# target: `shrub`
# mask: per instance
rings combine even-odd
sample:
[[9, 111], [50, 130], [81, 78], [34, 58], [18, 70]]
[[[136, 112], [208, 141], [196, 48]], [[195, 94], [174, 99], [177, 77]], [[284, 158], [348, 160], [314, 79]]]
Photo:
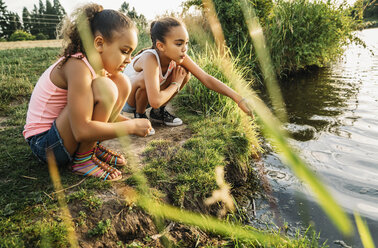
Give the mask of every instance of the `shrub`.
[[267, 43], [271, 50], [271, 54], [273, 63], [278, 75], [279, 75], [304, 69], [308, 66], [323, 66], [343, 53], [343, 46], [353, 39], [352, 33], [356, 23], [350, 16], [349, 10], [343, 5], [337, 6], [330, 1], [324, 2], [320, 0], [310, 1], [306, 0], [290, 1], [279, 0], [276, 4], [273, 13], [266, 26]]
[[18, 41], [31, 40], [35, 40], [35, 36], [34, 36], [27, 32], [22, 30], [17, 30], [10, 36], [9, 41]]
[[48, 36], [47, 35], [42, 33], [38, 33], [36, 36], [36, 39], [39, 40], [47, 40], [48, 38]]

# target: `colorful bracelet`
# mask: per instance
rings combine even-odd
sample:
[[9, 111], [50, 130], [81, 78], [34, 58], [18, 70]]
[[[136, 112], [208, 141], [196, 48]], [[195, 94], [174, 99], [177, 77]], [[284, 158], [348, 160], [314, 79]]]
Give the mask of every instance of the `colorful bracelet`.
[[177, 87], [177, 94], [179, 92], [181, 84], [178, 84], [178, 83], [174, 81], [175, 82], [171, 82], [171, 84], [175, 84]]

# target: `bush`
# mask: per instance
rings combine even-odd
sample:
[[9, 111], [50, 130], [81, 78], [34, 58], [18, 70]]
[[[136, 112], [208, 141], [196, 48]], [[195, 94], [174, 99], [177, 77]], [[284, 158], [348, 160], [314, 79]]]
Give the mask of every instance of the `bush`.
[[[342, 54], [344, 45], [351, 41], [359, 41], [351, 34], [357, 27], [359, 20], [351, 17], [351, 9], [344, 5], [338, 6], [332, 1], [313, 0], [315, 1], [303, 0], [294, 1], [280, 0], [275, 1], [269, 0], [248, 0], [248, 4], [254, 8], [262, 26], [266, 37], [267, 46], [271, 52], [273, 64], [279, 77], [304, 69], [310, 66], [323, 66], [333, 59]], [[257, 82], [261, 81], [261, 74], [259, 70], [257, 59], [251, 40], [239, 0], [231, 0], [227, 1], [219, 0], [214, 0], [214, 5], [224, 33], [227, 44], [235, 57], [237, 57], [241, 66], [247, 66], [252, 74], [251, 75]], [[202, 0], [190, 0], [185, 3], [185, 7], [187, 8], [193, 5], [202, 7]]]
[[349, 11], [344, 5], [337, 6], [330, 1], [324, 2], [320, 0], [308, 1], [309, 0], [287, 1], [279, 0], [276, 4], [271, 17], [268, 21], [266, 27], [266, 32], [268, 47], [270, 47], [272, 59], [275, 68], [278, 75], [282, 75], [290, 72], [294, 72], [305, 68], [309, 66], [323, 66], [343, 53], [343, 46], [353, 39], [352, 32], [355, 27], [356, 21], [351, 18]]
[[48, 38], [48, 36], [47, 35], [42, 33], [38, 33], [36, 36], [36, 39], [39, 40], [47, 40]]
[[35, 40], [35, 36], [34, 36], [29, 33], [22, 30], [17, 30], [10, 36], [9, 41], [18, 41], [31, 40]]

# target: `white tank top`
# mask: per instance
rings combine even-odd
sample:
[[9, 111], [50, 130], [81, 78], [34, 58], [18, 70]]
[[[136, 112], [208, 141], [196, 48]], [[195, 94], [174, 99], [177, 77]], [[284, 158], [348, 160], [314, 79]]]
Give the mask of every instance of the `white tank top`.
[[147, 53], [151, 53], [155, 55], [159, 66], [159, 77], [160, 85], [164, 84], [164, 83], [173, 70], [176, 66], [176, 62], [172, 60], [169, 65], [168, 68], [167, 72], [163, 76], [159, 57], [157, 51], [154, 49], [147, 49], [133, 58], [130, 64], [127, 65], [123, 73], [129, 77], [131, 81], [132, 84], [133, 82], [133, 78], [134, 78], [140, 74], [143, 70], [139, 72], [135, 70], [134, 65], [135, 61], [140, 58], [143, 54]]

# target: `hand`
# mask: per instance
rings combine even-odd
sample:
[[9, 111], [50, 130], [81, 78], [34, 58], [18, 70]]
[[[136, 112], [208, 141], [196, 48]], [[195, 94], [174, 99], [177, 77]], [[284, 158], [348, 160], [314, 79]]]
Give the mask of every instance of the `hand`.
[[251, 106], [252, 105], [248, 103], [248, 99], [244, 98], [240, 100], [238, 104], [239, 108], [249, 116], [253, 118], [254, 120], [254, 116], [251, 110], [250, 111]]
[[148, 135], [150, 132], [152, 128], [151, 123], [148, 119], [140, 118], [136, 118], [138, 119], [133, 119], [128, 121], [133, 121], [135, 125], [135, 129], [133, 133], [138, 136], [144, 137]]
[[187, 73], [186, 69], [179, 65], [175, 67], [172, 72], [172, 82], [176, 82], [180, 85], [181, 85], [188, 72]]

